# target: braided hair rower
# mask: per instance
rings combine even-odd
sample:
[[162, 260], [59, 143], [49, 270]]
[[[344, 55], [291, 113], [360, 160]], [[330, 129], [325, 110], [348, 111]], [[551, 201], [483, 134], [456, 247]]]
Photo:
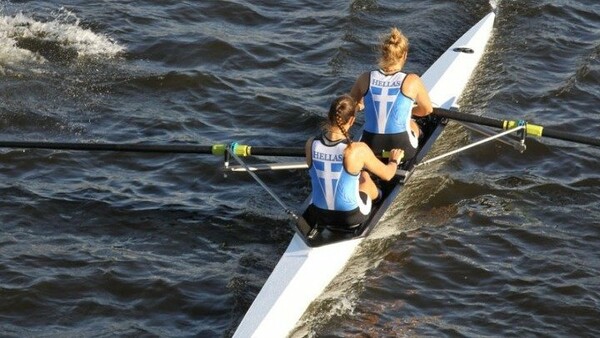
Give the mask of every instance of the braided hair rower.
[[331, 104], [324, 130], [320, 136], [308, 139], [305, 148], [312, 189], [312, 199], [305, 216], [309, 222], [333, 226], [340, 228], [350, 228], [366, 221], [371, 210], [372, 201], [378, 198], [379, 190], [368, 172], [373, 174], [386, 181], [391, 179], [396, 173], [398, 163], [402, 158], [404, 150], [391, 148], [388, 165], [378, 159], [368, 145], [362, 142], [353, 142], [348, 131], [355, 121], [355, 116], [357, 109], [357, 102], [349, 95], [343, 95], [336, 98]]

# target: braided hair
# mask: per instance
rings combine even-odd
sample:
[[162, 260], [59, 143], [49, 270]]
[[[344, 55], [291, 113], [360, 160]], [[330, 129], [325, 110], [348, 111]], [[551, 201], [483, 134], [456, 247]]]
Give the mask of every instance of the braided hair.
[[330, 107], [328, 115], [329, 124], [332, 126], [337, 126], [346, 138], [349, 144], [351, 144], [352, 140], [348, 132], [344, 127], [352, 117], [354, 117], [356, 113], [356, 108], [357, 102], [349, 95], [345, 94], [338, 97], [333, 101]]

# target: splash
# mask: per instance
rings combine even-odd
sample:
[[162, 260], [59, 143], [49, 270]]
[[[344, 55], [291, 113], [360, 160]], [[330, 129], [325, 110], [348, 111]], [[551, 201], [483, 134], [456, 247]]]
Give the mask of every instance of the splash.
[[494, 10], [495, 12], [498, 7], [500, 0], [490, 0], [489, 3], [492, 8], [493, 12]]
[[24, 66], [34, 64], [42, 64], [54, 61], [66, 61], [84, 58], [113, 58], [126, 49], [107, 36], [83, 27], [75, 14], [61, 7], [53, 20], [45, 21], [39, 20], [22, 13], [18, 13], [14, 15], [7, 15], [0, 9], [0, 70], [4, 66]]

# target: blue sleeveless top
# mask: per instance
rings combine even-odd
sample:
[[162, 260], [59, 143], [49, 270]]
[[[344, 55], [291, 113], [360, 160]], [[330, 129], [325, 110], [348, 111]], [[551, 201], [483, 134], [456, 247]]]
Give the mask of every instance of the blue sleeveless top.
[[410, 130], [410, 123], [412, 108], [414, 101], [403, 94], [401, 88], [407, 74], [402, 72], [398, 72], [390, 75], [385, 75], [379, 70], [370, 72], [370, 79], [368, 91], [364, 96], [364, 101], [365, 123], [364, 130], [374, 134], [393, 134], [405, 132]]
[[313, 139], [311, 148], [312, 158], [312, 162], [309, 171], [312, 187], [312, 203], [319, 208], [327, 210], [350, 211], [359, 207], [360, 196], [359, 191], [359, 175], [355, 175], [347, 172], [343, 164], [343, 154], [345, 149], [348, 145], [346, 141], [342, 140], [334, 142], [328, 140], [323, 136]]

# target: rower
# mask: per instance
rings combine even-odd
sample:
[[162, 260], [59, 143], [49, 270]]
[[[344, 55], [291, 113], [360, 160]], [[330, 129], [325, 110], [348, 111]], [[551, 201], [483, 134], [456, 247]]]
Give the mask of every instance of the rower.
[[312, 186], [311, 202], [304, 215], [309, 224], [316, 224], [333, 229], [346, 229], [351, 230], [367, 220], [372, 207], [372, 201], [378, 198], [379, 190], [373, 181], [368, 172], [386, 181], [390, 180], [395, 175], [397, 166], [403, 155], [403, 151], [399, 149], [391, 149], [388, 165], [378, 159], [368, 145], [362, 142], [353, 142], [348, 132], [355, 121], [355, 116], [357, 109], [356, 101], [350, 95], [343, 95], [333, 100], [328, 113], [328, 117], [321, 135], [308, 139], [305, 148], [307, 162]]
[[431, 100], [423, 82], [418, 75], [401, 71], [407, 59], [409, 43], [405, 35], [396, 28], [392, 28], [380, 45], [379, 69], [362, 73], [357, 79], [350, 92], [353, 98], [358, 102], [359, 110], [365, 109], [365, 123], [361, 141], [367, 143], [376, 154], [381, 154], [383, 150], [388, 150], [392, 148], [401, 148], [405, 150], [404, 161], [409, 161], [415, 156], [418, 146], [418, 141], [421, 133], [417, 124], [410, 116], [422, 117], [430, 114], [433, 110]]

